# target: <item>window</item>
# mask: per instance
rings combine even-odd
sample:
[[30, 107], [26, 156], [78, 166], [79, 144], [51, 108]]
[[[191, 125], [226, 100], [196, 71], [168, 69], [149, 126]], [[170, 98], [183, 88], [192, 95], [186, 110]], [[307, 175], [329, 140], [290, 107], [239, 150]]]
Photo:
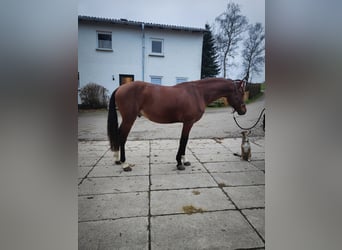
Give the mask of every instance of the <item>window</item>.
[[97, 32], [97, 38], [98, 44], [97, 50], [105, 50], [112, 51], [112, 33], [110, 32]]
[[150, 76], [151, 80], [151, 83], [156, 84], [157, 84], [161, 85], [162, 81], [162, 76]]
[[151, 40], [151, 54], [149, 55], [154, 56], [163, 56], [164, 53], [163, 48], [163, 39], [159, 39], [153, 38]]
[[176, 77], [176, 84], [188, 81], [188, 78], [186, 77]]

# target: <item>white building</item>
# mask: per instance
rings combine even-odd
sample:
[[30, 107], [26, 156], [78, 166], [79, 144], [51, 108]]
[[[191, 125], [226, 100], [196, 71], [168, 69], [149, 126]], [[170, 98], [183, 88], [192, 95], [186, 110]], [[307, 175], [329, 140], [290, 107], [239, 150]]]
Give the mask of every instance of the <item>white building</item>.
[[129, 81], [138, 80], [164, 85], [173, 85], [180, 82], [200, 79], [201, 71], [202, 46], [204, 29], [130, 21], [123, 19], [112, 19], [82, 16], [78, 16], [78, 69], [79, 89], [90, 82], [93, 82], [103, 86], [109, 90], [109, 94], [120, 85]]

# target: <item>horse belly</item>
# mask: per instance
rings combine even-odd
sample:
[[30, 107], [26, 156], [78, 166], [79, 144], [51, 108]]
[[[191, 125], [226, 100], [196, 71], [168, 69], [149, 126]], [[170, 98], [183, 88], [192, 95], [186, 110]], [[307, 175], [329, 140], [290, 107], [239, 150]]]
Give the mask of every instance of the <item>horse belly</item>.
[[159, 107], [155, 109], [157, 110], [152, 110], [147, 108], [140, 110], [140, 112], [143, 116], [152, 121], [158, 123], [171, 123], [180, 122], [180, 120], [174, 112], [169, 112], [165, 109]]

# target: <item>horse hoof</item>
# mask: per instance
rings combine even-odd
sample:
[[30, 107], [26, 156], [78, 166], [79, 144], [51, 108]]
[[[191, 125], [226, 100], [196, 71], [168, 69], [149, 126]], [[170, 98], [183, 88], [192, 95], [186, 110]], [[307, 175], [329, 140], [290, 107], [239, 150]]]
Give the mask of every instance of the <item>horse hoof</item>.
[[186, 166], [190, 166], [192, 164], [188, 161], [186, 162], [184, 162], [185, 167]]
[[126, 172], [132, 171], [132, 168], [129, 166], [122, 169]]
[[184, 165], [177, 165], [177, 169], [180, 170], [185, 170], [185, 169]]
[[115, 161], [116, 166], [117, 165], [121, 165], [121, 161]]

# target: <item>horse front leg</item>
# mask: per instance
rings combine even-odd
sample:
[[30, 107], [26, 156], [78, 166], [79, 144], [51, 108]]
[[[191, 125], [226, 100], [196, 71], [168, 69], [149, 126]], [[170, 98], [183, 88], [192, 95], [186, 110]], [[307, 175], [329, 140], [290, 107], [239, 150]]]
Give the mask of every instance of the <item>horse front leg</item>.
[[185, 170], [185, 166], [190, 166], [191, 164], [188, 160], [187, 162], [185, 156], [186, 146], [188, 141], [189, 133], [193, 125], [193, 123], [184, 123], [180, 140], [179, 148], [176, 157], [177, 165], [177, 169], [180, 170]]

